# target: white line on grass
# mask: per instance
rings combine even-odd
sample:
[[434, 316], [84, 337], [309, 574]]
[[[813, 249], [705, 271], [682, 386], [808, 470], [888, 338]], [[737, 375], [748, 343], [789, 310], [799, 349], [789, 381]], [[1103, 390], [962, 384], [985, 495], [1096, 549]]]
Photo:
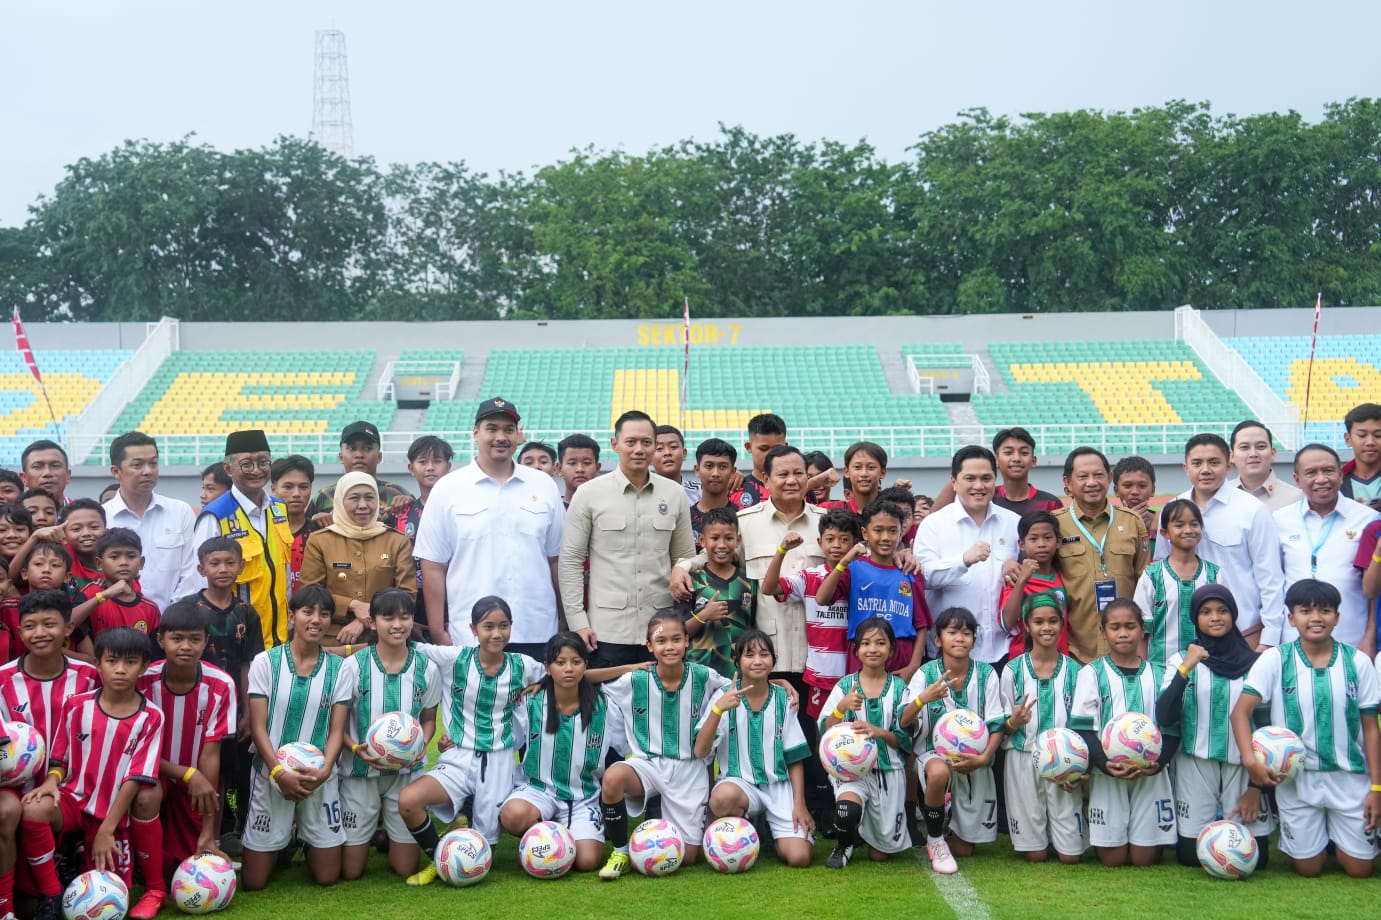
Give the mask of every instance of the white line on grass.
[[958, 920], [992, 920], [989, 911], [976, 890], [962, 874], [941, 875], [933, 871], [929, 872], [932, 881]]

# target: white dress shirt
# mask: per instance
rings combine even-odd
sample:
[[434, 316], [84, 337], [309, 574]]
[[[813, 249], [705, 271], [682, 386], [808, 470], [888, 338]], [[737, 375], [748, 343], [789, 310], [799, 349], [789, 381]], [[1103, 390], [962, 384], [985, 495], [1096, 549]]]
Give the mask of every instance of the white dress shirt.
[[195, 517], [191, 507], [183, 501], [153, 493], [150, 504], [141, 517], [128, 507], [121, 493], [117, 492], [104, 506], [108, 527], [125, 527], [138, 533], [142, 543], [142, 554], [145, 561], [139, 577], [141, 592], [163, 610], [174, 600], [196, 590], [197, 570], [196, 545], [193, 541]]
[[[1197, 552], [1201, 558], [1219, 565], [1221, 582], [1232, 592], [1239, 609], [1238, 626], [1243, 632], [1261, 623], [1267, 635], [1278, 634], [1285, 585], [1279, 550], [1279, 531], [1267, 505], [1245, 492], [1225, 484], [1210, 500], [1203, 512], [1204, 533]], [[1168, 557], [1169, 545], [1163, 530], [1157, 535], [1155, 560]], [[1176, 497], [1193, 501], [1192, 489]], [[1277, 644], [1263, 637], [1260, 642], [1272, 645]]]
[[1282, 480], [1272, 471], [1262, 485], [1251, 491], [1242, 484], [1240, 477], [1228, 481], [1225, 487], [1236, 489], [1259, 499], [1273, 512], [1292, 505], [1301, 498], [1302, 492], [1298, 487]]
[[[1369, 507], [1340, 495], [1334, 510], [1322, 517], [1303, 499], [1274, 513], [1274, 519], [1280, 533], [1280, 545], [1286, 586], [1307, 578], [1315, 578], [1335, 586], [1342, 595], [1339, 621], [1333, 633], [1335, 639], [1355, 647], [1360, 645], [1371, 613], [1371, 606], [1362, 591], [1362, 573], [1354, 565], [1363, 530], [1381, 515]], [[1299, 633], [1288, 621], [1288, 611], [1282, 607], [1282, 627], [1276, 639], [1262, 638], [1273, 646], [1293, 641]]]
[[[999, 602], [1003, 583], [1002, 573], [1005, 561], [1016, 559], [1018, 548], [1017, 526], [1020, 519], [1016, 513], [991, 503], [983, 522], [977, 525], [957, 500], [927, 515], [917, 530], [913, 549], [922, 566], [926, 589], [933, 617], [947, 608], [956, 606], [967, 608], [976, 616], [980, 627], [972, 654], [973, 658], [990, 663], [1000, 661], [1008, 652], [1010, 641], [1007, 631], [1001, 627]], [[986, 541], [991, 549], [988, 559], [970, 566], [965, 564], [962, 556], [975, 542]]]
[[478, 599], [492, 594], [507, 600], [513, 612], [511, 642], [528, 644], [545, 643], [558, 629], [556, 594], [552, 579], [551, 560], [559, 556], [565, 509], [554, 479], [550, 475], [515, 463], [512, 476], [501, 484], [473, 462], [439, 479], [426, 502], [413, 549], [418, 559], [446, 565], [446, 595], [450, 636], [455, 646], [476, 645], [471, 627], [471, 609]]

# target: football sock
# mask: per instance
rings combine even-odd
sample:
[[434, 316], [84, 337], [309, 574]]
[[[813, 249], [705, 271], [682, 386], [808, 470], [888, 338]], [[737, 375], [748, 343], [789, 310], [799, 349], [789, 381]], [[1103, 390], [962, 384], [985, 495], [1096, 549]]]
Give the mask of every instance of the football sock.
[[1176, 846], [1176, 857], [1180, 865], [1195, 868], [1200, 866], [1196, 851], [1196, 839], [1178, 836]]
[[19, 831], [20, 848], [27, 860], [40, 894], [44, 896], [60, 896], [63, 890], [58, 879], [55, 863], [55, 842], [51, 826], [43, 821], [21, 820]]
[[944, 825], [944, 811], [943, 806], [934, 806], [924, 803], [922, 810], [928, 840], [935, 840], [943, 837]]
[[624, 802], [621, 798], [617, 803], [602, 803], [603, 811], [605, 837], [614, 847], [616, 852], [627, 852], [629, 842], [627, 809]]
[[131, 817], [130, 826], [130, 841], [134, 850], [135, 860], [144, 877], [146, 891], [167, 892], [163, 877], [163, 834], [160, 819], [156, 817], [150, 820], [143, 820]]
[[909, 837], [912, 847], [917, 846], [921, 842], [920, 838], [919, 829], [916, 820], [917, 802], [908, 800], [905, 804], [905, 819]]
[[862, 817], [862, 804], [842, 799], [836, 802], [835, 823], [838, 834], [838, 846], [850, 847], [855, 844], [857, 837], [857, 829]]
[[1256, 870], [1263, 870], [1268, 867], [1269, 859], [1269, 835], [1255, 837], [1258, 847], [1258, 860]]
[[424, 854], [429, 858], [433, 856], [439, 843], [439, 836], [430, 817], [426, 817], [421, 824], [414, 828], [408, 828], [412, 835]]
[[13, 912], [14, 873], [12, 869], [11, 871], [0, 874], [0, 916]]

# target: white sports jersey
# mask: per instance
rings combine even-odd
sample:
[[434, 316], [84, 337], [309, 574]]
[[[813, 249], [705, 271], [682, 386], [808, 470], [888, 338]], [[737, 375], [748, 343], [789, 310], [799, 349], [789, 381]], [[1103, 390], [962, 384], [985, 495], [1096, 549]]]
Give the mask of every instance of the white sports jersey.
[[435, 663], [439, 671], [443, 689], [441, 709], [450, 738], [457, 746], [481, 752], [513, 749], [526, 730], [519, 698], [524, 687], [539, 680], [546, 672], [544, 666], [526, 655], [507, 652], [497, 674], [487, 675], [480, 664], [478, 647], [447, 646], [416, 644], [414, 649]]
[[868, 697], [859, 683], [859, 671], [843, 678], [833, 689], [820, 711], [819, 725], [823, 734], [826, 721], [841, 704], [845, 697], [856, 688], [863, 698], [863, 710], [844, 710], [844, 722], [862, 721], [893, 733], [899, 743], [896, 748], [887, 744], [878, 744], [876, 771], [885, 772], [899, 770], [904, 766], [904, 754], [911, 754], [913, 744], [911, 731], [901, 726], [900, 717], [904, 709], [904, 698], [908, 686], [896, 675], [889, 673], [882, 691], [877, 697]]
[[1000, 678], [1001, 709], [1008, 715], [1029, 697], [1035, 697], [1036, 706], [1032, 711], [1031, 721], [1008, 735], [1002, 743], [1005, 750], [1030, 751], [1037, 736], [1047, 729], [1067, 726], [1080, 666], [1076, 660], [1061, 654], [1051, 678], [1043, 680], [1038, 677], [1028, 652], [1008, 663]]
[[578, 712], [568, 715], [560, 714], [557, 731], [547, 731], [547, 690], [541, 690], [526, 699], [527, 746], [523, 756], [522, 767], [528, 785], [547, 792], [562, 802], [577, 802], [598, 795], [607, 752], [611, 745], [622, 746], [625, 729], [621, 712], [603, 693], [597, 690], [589, 724], [585, 725]]
[[1190, 603], [1193, 593], [1198, 587], [1219, 582], [1219, 566], [1201, 559], [1192, 579], [1182, 579], [1170, 568], [1168, 560], [1160, 560], [1147, 567], [1138, 580], [1133, 597], [1143, 614], [1148, 636], [1148, 660], [1163, 668], [1177, 666], [1196, 634]]
[[[342, 777], [376, 777], [384, 774], [353, 755], [349, 745], [361, 740], [374, 720], [389, 712], [403, 712], [418, 719], [424, 710], [435, 708], [441, 699], [441, 678], [436, 664], [411, 647], [401, 670], [397, 674], [386, 671], [374, 647], [367, 647], [355, 653], [352, 658], [356, 666], [356, 686], [346, 727], [347, 744], [343, 748], [340, 760], [340, 768]], [[421, 767], [401, 772], [409, 773]], [[397, 771], [390, 771], [390, 775], [397, 775]]]
[[[1199, 663], [1190, 674], [1181, 704], [1180, 731], [1180, 751], [1193, 757], [1233, 764], [1242, 762], [1230, 724], [1230, 716], [1241, 694], [1246, 677], [1230, 679], [1214, 674], [1205, 664]], [[1164, 687], [1169, 687], [1178, 672], [1167, 668], [1164, 678]]]
[[[353, 658], [347, 659], [322, 651], [311, 674], [305, 677], [297, 675], [291, 654], [291, 643], [285, 643], [257, 654], [250, 665], [248, 697], [267, 699], [267, 735], [275, 750], [288, 742], [298, 741], [309, 743], [325, 751], [333, 706], [348, 704], [355, 691], [357, 665]], [[262, 764], [262, 757], [256, 752], [255, 767]]]
[[1100, 731], [1105, 724], [1116, 716], [1126, 712], [1138, 712], [1155, 722], [1155, 702], [1162, 683], [1161, 670], [1151, 663], [1143, 660], [1135, 675], [1129, 677], [1107, 657], [1097, 659], [1081, 669], [1077, 678], [1073, 707], [1069, 715], [1069, 728], [1078, 731]]
[[634, 755], [646, 758], [661, 757], [677, 760], [694, 760], [695, 730], [721, 689], [729, 683], [728, 679], [703, 665], [686, 663], [680, 684], [674, 692], [666, 690], [655, 669], [631, 671], [602, 688], [622, 711], [628, 743]]
[[1271, 724], [1288, 728], [1301, 738], [1306, 748], [1306, 770], [1366, 773], [1367, 767], [1362, 738], [1362, 718], [1377, 718], [1379, 697], [1377, 673], [1371, 661], [1355, 648], [1335, 640], [1329, 664], [1323, 668], [1312, 667], [1298, 640], [1263, 652], [1247, 676], [1242, 692], [1256, 695], [1271, 707]]
[[746, 697], [741, 699], [740, 705], [728, 711], [719, 720], [716, 732], [717, 757], [721, 776], [737, 777], [755, 785], [790, 781], [789, 766], [812, 756], [795, 712], [791, 709], [786, 691], [778, 686], [769, 684], [767, 697], [761, 710], [752, 710]]
[[[952, 689], [941, 699], [924, 707], [915, 729], [917, 754], [934, 750], [932, 734], [936, 724], [947, 712], [964, 709], [977, 713], [992, 733], [1001, 730], [1007, 714], [1003, 708], [1000, 685], [996, 672], [988, 663], [971, 658], [963, 688], [958, 690]], [[926, 688], [940, 679], [945, 669], [942, 659], [934, 659], [924, 664], [913, 676], [906, 689], [902, 705], [914, 705], [914, 701]]]

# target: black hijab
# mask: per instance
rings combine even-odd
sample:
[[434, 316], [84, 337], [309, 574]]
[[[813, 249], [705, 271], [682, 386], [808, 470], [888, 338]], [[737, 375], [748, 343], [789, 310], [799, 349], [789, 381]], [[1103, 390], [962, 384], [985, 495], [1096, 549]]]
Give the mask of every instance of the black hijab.
[[[1191, 599], [1190, 608], [1196, 631], [1196, 642], [1208, 651], [1209, 657], [1203, 662], [1214, 674], [1229, 679], [1234, 679], [1244, 676], [1259, 657], [1245, 639], [1237, 625], [1238, 609], [1235, 599], [1228, 588], [1221, 584], [1207, 584], [1195, 590]], [[1231, 616], [1233, 625], [1229, 632], [1219, 638], [1205, 635], [1199, 627], [1199, 611], [1207, 600], [1218, 600], [1226, 606]]]

